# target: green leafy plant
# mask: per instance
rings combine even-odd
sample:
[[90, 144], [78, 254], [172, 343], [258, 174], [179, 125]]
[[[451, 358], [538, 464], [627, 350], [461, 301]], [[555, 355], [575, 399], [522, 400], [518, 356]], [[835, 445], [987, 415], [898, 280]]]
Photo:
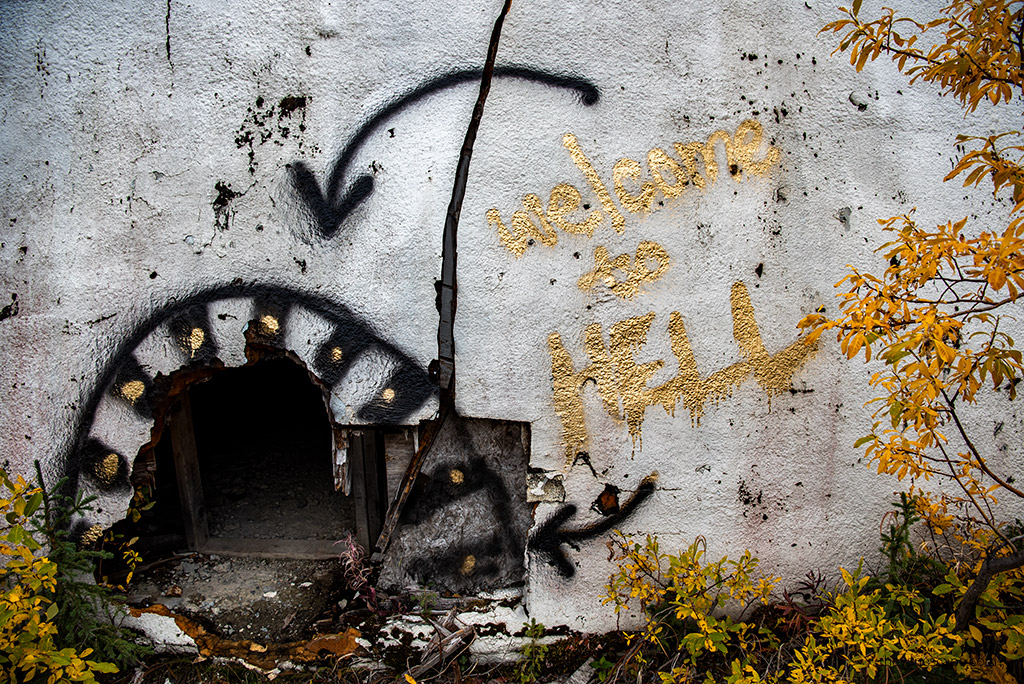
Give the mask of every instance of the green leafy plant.
[[607, 659], [603, 654], [599, 659], [593, 660], [590, 665], [594, 670], [599, 682], [604, 682], [609, 676], [611, 672], [615, 667], [615, 663]]
[[[58, 644], [78, 650], [89, 650], [102, 659], [124, 668], [135, 664], [151, 650], [135, 642], [131, 632], [121, 626], [127, 614], [124, 604], [123, 587], [115, 588], [93, 580], [98, 562], [111, 557], [112, 553], [91, 548], [88, 532], [82, 540], [72, 533], [72, 522], [88, 512], [94, 497], [84, 497], [80, 492], [73, 496], [61, 494], [66, 481], [61, 480], [49, 491], [39, 485], [42, 505], [31, 518], [34, 536], [43, 541], [56, 568], [53, 602], [57, 609], [53, 622], [57, 628]], [[141, 560], [130, 546], [124, 546], [125, 559], [131, 569]], [[37, 482], [44, 482], [40, 467], [36, 461]]]
[[45, 681], [49, 684], [68, 681], [95, 683], [97, 673], [111, 673], [119, 670], [114, 663], [91, 658], [95, 650], [89, 647], [79, 648], [68, 643], [67, 635], [59, 630], [68, 623], [68, 616], [60, 613], [69, 606], [66, 584], [66, 572], [54, 557], [43, 555], [43, 546], [36, 537], [39, 531], [38, 515], [48, 498], [42, 487], [29, 485], [20, 475], [12, 479], [4, 469], [0, 469], [0, 485], [3, 489], [0, 508], [6, 526], [0, 541], [0, 656], [0, 671], [9, 682]]
[[544, 666], [548, 650], [548, 646], [539, 641], [545, 634], [545, 626], [531, 617], [530, 623], [523, 623], [524, 635], [530, 640], [521, 647], [522, 657], [517, 666], [515, 673], [516, 680], [521, 684], [529, 684], [538, 680]]
[[429, 617], [434, 608], [438, 604], [439, 594], [435, 591], [423, 590], [414, 596], [418, 612], [425, 617]]
[[920, 509], [927, 506], [927, 502], [914, 495], [900, 491], [899, 500], [894, 503], [894, 509], [883, 518], [880, 551], [887, 564], [886, 571], [886, 581], [899, 586], [911, 586], [923, 589], [941, 582], [947, 571], [947, 566], [937, 558], [924, 553], [912, 539], [912, 532], [915, 527], [921, 529], [923, 520]]

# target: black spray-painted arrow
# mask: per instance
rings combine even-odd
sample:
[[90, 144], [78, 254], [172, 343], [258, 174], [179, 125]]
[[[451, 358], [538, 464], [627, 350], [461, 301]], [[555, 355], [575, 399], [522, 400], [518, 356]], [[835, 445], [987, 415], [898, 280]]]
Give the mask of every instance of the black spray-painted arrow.
[[653, 473], [643, 479], [631, 498], [621, 506], [618, 513], [603, 518], [589, 525], [576, 529], [565, 529], [561, 526], [576, 514], [578, 508], [573, 504], [568, 504], [562, 507], [543, 523], [530, 539], [529, 546], [530, 550], [546, 558], [547, 562], [556, 568], [563, 577], [570, 578], [575, 575], [575, 567], [569, 560], [561, 545], [569, 544], [579, 551], [579, 542], [596, 537], [614, 528], [627, 518], [654, 492], [657, 473]]
[[[302, 161], [291, 164], [291, 174], [294, 187], [314, 218], [314, 228], [322, 238], [328, 239], [334, 236], [350, 213], [372, 194], [374, 186], [372, 174], [364, 173], [355, 178], [347, 187], [342, 188], [350, 166], [358, 150], [375, 131], [392, 115], [439, 91], [467, 83], [480, 83], [483, 69], [463, 69], [449, 72], [431, 79], [385, 105], [360, 127], [346, 144], [339, 156], [323, 188], [319, 184], [314, 175]], [[493, 76], [497, 78], [515, 78], [574, 91], [585, 106], [592, 106], [598, 102], [600, 94], [596, 85], [589, 80], [572, 75], [555, 73], [523, 66], [503, 66], [494, 68]]]

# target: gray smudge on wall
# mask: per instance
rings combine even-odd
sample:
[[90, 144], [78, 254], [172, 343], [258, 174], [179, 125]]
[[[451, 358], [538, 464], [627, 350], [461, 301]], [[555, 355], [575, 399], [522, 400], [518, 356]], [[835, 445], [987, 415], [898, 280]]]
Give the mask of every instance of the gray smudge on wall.
[[383, 588], [405, 588], [418, 584], [437, 590], [463, 593], [500, 588], [520, 583], [524, 580], [524, 554], [527, 532], [532, 522], [531, 507], [527, 504], [523, 484], [526, 480], [528, 455], [523, 438], [524, 424], [514, 422], [454, 417], [447, 423], [438, 438], [432, 457], [421, 472], [404, 512], [402, 522], [385, 558], [379, 582]]

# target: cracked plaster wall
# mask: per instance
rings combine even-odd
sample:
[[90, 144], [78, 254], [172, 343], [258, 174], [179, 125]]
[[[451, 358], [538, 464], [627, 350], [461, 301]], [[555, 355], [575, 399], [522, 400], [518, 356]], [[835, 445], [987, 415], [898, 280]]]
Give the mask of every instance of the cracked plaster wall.
[[[950, 169], [955, 134], [1000, 130], [987, 110], [967, 119], [925, 86], [908, 87], [883, 60], [856, 74], [817, 30], [837, 15], [829, 2], [713, 2], [698, 6], [515, 1], [505, 26], [497, 63], [515, 68], [495, 80], [478, 138], [459, 232], [458, 407], [463, 416], [531, 422], [529, 493], [539, 540], [527, 552], [529, 610], [539, 621], [595, 630], [615, 623], [596, 597], [610, 570], [604, 540], [610, 527], [660, 535], [666, 547], [684, 546], [702, 533], [714, 555], [751, 548], [770, 570], [793, 578], [874, 552], [878, 520], [898, 484], [870, 474], [852, 444], [867, 428], [865, 374], [825, 339], [816, 355], [777, 356], [796, 340], [795, 322], [821, 304], [834, 308], [832, 288], [848, 263], [867, 264], [880, 237], [874, 220], [917, 207], [924, 223], [967, 215], [1005, 217], [1006, 205], [937, 181]], [[0, 316], [3, 460], [23, 472], [38, 458], [51, 478], [68, 473], [79, 487], [102, 494], [100, 523], [121, 517], [129, 494], [126, 470], [153, 426], [147, 402], [158, 377], [194, 363], [243, 364], [245, 329], [293, 352], [329, 386], [337, 422], [415, 425], [437, 408], [425, 369], [436, 353], [434, 294], [445, 208], [497, 2], [461, 3], [443, 10], [423, 2], [184, 3], [101, 2], [4, 3], [0, 10], [1, 141]], [[718, 182], [643, 197], [649, 153], [743, 129], [734, 175], [720, 143]], [[595, 371], [580, 394], [588, 339], [610, 345], [619, 323], [619, 361], [666, 361], [623, 391]], [[1010, 407], [994, 402], [980, 419], [994, 423], [988, 447], [1019, 469], [1019, 417]], [[575, 187], [585, 207], [517, 241], [511, 216], [534, 193], [550, 217], [572, 200]], [[684, 330], [700, 377], [729, 368], [736, 376], [702, 390], [680, 383], [680, 330]], [[605, 516], [589, 507], [609, 485], [619, 490], [620, 513]], [[639, 179], [628, 163], [620, 170], [625, 198], [614, 191], [613, 168], [621, 158], [638, 161]], [[98, 467], [113, 452], [120, 463], [113, 477]], [[511, 232], [501, 240], [491, 209]]]

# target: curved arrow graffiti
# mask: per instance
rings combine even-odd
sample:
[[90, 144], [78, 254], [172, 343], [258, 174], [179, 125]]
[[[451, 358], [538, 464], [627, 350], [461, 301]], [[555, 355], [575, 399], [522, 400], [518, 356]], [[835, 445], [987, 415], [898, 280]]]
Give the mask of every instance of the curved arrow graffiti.
[[[358, 176], [343, 190], [343, 184], [349, 174], [349, 168], [356, 153], [373, 133], [392, 115], [434, 94], [455, 86], [479, 83], [483, 69], [463, 69], [448, 72], [424, 82], [385, 105], [357, 129], [342, 150], [322, 189], [313, 174], [303, 162], [296, 162], [290, 167], [295, 190], [303, 200], [314, 218], [314, 228], [320, 237], [329, 239], [334, 236], [350, 213], [372, 194], [374, 186], [373, 176], [365, 173]], [[494, 78], [513, 78], [568, 90], [575, 93], [583, 105], [592, 106], [601, 98], [597, 85], [588, 80], [574, 75], [562, 74], [524, 66], [501, 66], [494, 69]]]
[[569, 578], [575, 576], [575, 567], [561, 546], [568, 545], [579, 551], [579, 542], [594, 538], [611, 530], [633, 514], [642, 503], [655, 491], [656, 472], [643, 479], [633, 495], [619, 508], [618, 512], [603, 518], [589, 525], [573, 529], [562, 526], [577, 514], [577, 506], [573, 504], [564, 505], [542, 524], [532, 536], [529, 543], [529, 549], [542, 557], [564, 577]]

